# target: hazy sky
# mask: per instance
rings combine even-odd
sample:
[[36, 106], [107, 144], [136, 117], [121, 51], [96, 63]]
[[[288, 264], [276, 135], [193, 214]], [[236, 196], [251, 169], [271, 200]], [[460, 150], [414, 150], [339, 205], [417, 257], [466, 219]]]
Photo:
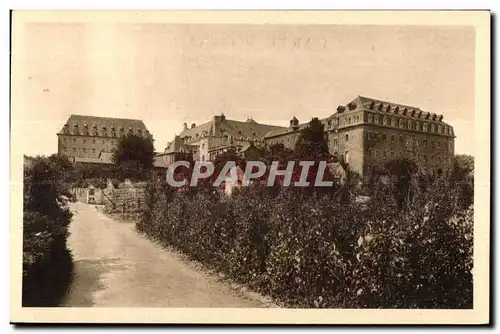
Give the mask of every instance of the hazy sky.
[[49, 154], [57, 151], [57, 134], [71, 113], [88, 115], [142, 119], [153, 134], [157, 151], [162, 151], [175, 134], [181, 133], [183, 122], [200, 124], [223, 112], [230, 119], [245, 120], [249, 115], [257, 121], [286, 126], [291, 117], [296, 116], [302, 123], [314, 116], [325, 117], [333, 113], [338, 105], [347, 103], [358, 95], [366, 96], [419, 107], [424, 110], [444, 114], [444, 120], [455, 127], [457, 153], [472, 153], [474, 149], [474, 91], [474, 29], [464, 27], [306, 25], [222, 25], [158, 24], [56, 24], [40, 23], [28, 25], [25, 30], [22, 83], [24, 100], [23, 110], [14, 110], [25, 123], [25, 140], [30, 142], [28, 155]]

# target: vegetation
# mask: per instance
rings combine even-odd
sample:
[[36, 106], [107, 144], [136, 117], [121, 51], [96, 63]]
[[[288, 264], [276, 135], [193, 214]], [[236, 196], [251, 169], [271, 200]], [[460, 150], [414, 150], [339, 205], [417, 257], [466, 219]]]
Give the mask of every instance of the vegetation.
[[64, 185], [61, 181], [65, 173], [71, 169], [71, 165], [67, 159], [53, 155], [48, 157], [36, 157], [32, 167], [24, 169], [24, 206], [23, 229], [23, 285], [22, 300], [23, 306], [31, 307], [56, 306], [63, 295], [70, 281], [72, 272], [72, 256], [66, 246], [69, 224], [71, 220], [71, 213], [65, 204], [64, 195], [68, 195]]
[[117, 147], [113, 150], [113, 160], [117, 165], [126, 164], [133, 162], [137, 164], [144, 169], [152, 169], [155, 155], [153, 143], [150, 139], [141, 137], [141, 136], [131, 134], [125, 136], [119, 140]]
[[235, 280], [272, 297], [287, 307], [357, 308], [472, 308], [472, 253], [473, 211], [456, 206], [454, 185], [445, 179], [430, 184], [425, 193], [417, 192], [400, 210], [395, 197], [389, 195], [373, 197], [368, 203], [351, 202], [342, 204], [327, 194], [307, 196], [290, 188], [283, 188], [276, 195], [270, 188], [250, 187], [243, 188], [226, 198], [217, 191], [195, 189], [179, 192], [160, 183], [151, 186], [147, 194], [146, 207], [141, 220], [137, 225], [138, 230], [162, 242], [173, 246], [191, 257], [225, 273]]
[[[346, 185], [326, 189], [274, 188], [255, 186], [241, 188], [228, 197], [211, 187], [196, 187], [180, 192], [160, 181], [150, 185], [146, 195], [146, 206], [137, 227], [139, 231], [165, 244], [171, 245], [179, 250], [259, 292], [272, 296], [279, 303], [288, 307], [339, 308], [472, 308], [473, 298], [472, 270], [473, 266], [473, 175], [470, 169], [471, 164], [458, 164], [451, 176], [424, 174], [413, 161], [403, 159], [391, 162], [375, 171], [371, 182], [366, 188], [361, 188], [359, 175], [347, 169]], [[294, 152], [277, 143], [261, 154], [264, 161], [278, 160], [285, 164], [290, 160], [298, 161], [309, 154], [322, 154], [325, 146], [321, 137], [310, 134], [301, 137], [299, 148]], [[245, 161], [228, 153], [216, 159], [216, 167], [229, 159], [243, 166]], [[359, 194], [369, 196], [368, 201], [358, 201]], [[294, 170], [295, 178], [300, 170]]]

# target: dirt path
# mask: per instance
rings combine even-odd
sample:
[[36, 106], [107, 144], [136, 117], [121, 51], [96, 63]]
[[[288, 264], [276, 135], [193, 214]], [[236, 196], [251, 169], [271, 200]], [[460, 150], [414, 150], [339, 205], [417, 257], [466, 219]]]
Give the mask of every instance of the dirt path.
[[133, 223], [117, 222], [97, 211], [94, 206], [76, 202], [72, 207], [74, 214], [70, 229], [71, 235], [68, 241], [75, 263], [75, 276], [62, 306], [86, 307], [90, 306], [117, 307], [272, 307], [271, 303], [257, 294], [241, 291], [196, 268], [198, 266], [184, 260], [176, 253], [168, 251], [137, 233]]

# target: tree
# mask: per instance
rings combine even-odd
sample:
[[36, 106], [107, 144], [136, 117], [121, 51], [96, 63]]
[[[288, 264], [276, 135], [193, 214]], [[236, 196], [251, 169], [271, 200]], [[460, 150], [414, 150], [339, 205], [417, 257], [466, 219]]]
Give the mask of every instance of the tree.
[[113, 151], [113, 162], [118, 165], [133, 161], [139, 164], [143, 169], [150, 169], [153, 167], [154, 155], [155, 153], [153, 143], [150, 139], [131, 134], [121, 138], [118, 143], [117, 147]]
[[402, 209], [405, 205], [409, 205], [412, 199], [417, 186], [417, 180], [418, 168], [415, 162], [407, 159], [397, 159], [386, 163], [385, 168], [392, 180], [392, 192], [398, 208]]
[[467, 155], [455, 155], [454, 162], [452, 172], [450, 176], [449, 182], [453, 185], [455, 189], [460, 195], [458, 200], [459, 204], [462, 208], [467, 208], [473, 203], [474, 197], [474, 157]]
[[324, 159], [329, 157], [329, 153], [328, 142], [327, 136], [324, 130], [324, 126], [318, 118], [314, 118], [309, 122], [309, 126], [303, 129], [300, 135], [296, 145], [295, 152], [298, 156], [312, 160], [319, 160]]

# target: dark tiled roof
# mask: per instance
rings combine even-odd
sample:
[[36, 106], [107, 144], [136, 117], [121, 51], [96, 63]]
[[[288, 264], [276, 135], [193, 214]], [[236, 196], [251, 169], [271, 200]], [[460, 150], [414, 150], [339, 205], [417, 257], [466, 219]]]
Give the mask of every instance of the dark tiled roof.
[[[87, 130], [89, 135], [112, 136], [112, 130], [113, 128], [118, 136], [121, 128], [127, 134], [131, 128], [134, 134], [140, 134], [144, 135], [149, 132], [142, 120], [132, 119], [115, 118], [79, 115], [71, 115], [63, 127], [58, 134], [86, 134]], [[79, 133], [75, 133], [77, 129]], [[93, 133], [97, 130], [97, 134]]]
[[219, 133], [213, 133], [219, 129], [215, 129], [214, 128], [214, 122], [212, 121], [203, 124], [194, 128], [184, 130], [180, 135], [181, 138], [190, 137], [193, 139], [204, 137], [206, 135], [212, 135], [218, 137], [225, 135], [231, 135], [233, 138], [238, 139], [242, 138], [243, 140], [254, 139], [262, 139], [270, 130], [287, 129], [283, 127], [273, 125], [261, 124], [252, 119], [248, 119], [246, 122], [225, 119], [220, 121], [220, 125], [219, 126], [222, 132], [219, 130]]
[[376, 99], [363, 96], [359, 96], [346, 105], [344, 113], [346, 112], [363, 109], [376, 111], [387, 114], [395, 114], [409, 118], [436, 122], [437, 123], [442, 123], [443, 116], [430, 112], [424, 111], [418, 107], [386, 101]]
[[194, 150], [196, 148], [192, 145], [189, 145], [184, 143], [180, 136], [176, 135], [174, 138], [174, 140], [168, 143], [166, 148], [165, 149], [164, 154], [174, 153], [182, 151], [181, 150], [181, 149], [185, 152], [189, 152]]
[[[265, 134], [264, 138], [268, 138], [280, 136], [289, 134], [295, 132], [300, 131], [309, 126], [309, 122], [305, 123], [303, 123], [298, 125], [298, 127], [294, 129], [294, 128], [289, 127], [287, 128], [283, 128], [271, 131]], [[320, 120], [326, 128], [328, 118], [323, 118], [325, 119], [320, 119]]]

